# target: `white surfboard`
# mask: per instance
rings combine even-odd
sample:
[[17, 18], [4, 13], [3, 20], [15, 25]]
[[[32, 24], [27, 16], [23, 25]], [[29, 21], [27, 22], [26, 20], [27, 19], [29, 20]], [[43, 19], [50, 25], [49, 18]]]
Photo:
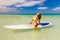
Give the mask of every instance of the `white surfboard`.
[[[4, 28], [13, 29], [30, 29], [34, 28], [34, 25], [30, 24], [21, 24], [17, 25], [5, 25]], [[44, 27], [48, 27], [52, 24], [48, 22], [44, 22], [40, 24], [39, 24], [37, 28]]]

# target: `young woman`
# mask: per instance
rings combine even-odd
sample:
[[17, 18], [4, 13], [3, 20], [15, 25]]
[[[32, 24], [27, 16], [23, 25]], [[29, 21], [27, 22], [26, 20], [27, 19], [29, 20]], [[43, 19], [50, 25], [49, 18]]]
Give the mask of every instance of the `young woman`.
[[29, 24], [33, 24], [35, 29], [36, 27], [37, 29], [38, 24], [40, 24], [41, 16], [41, 15], [42, 14], [38, 13], [32, 18], [31, 22], [29, 22]]

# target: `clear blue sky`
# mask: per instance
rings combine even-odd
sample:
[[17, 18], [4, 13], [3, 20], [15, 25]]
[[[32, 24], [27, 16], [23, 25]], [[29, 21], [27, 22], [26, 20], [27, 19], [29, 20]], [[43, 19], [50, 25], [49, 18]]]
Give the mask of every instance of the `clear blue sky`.
[[34, 14], [38, 12], [42, 13], [43, 14], [47, 14], [45, 13], [50, 14], [60, 14], [60, 0], [2, 0], [4, 1], [0, 0], [1, 1], [0, 4], [0, 14], [9, 14], [7, 13], [14, 14]]

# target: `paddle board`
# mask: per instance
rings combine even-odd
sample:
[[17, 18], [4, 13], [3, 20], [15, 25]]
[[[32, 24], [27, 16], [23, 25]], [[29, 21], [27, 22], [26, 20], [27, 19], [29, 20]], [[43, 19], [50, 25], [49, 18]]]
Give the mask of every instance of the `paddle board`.
[[[17, 25], [5, 25], [4, 28], [13, 29], [30, 29], [34, 28], [34, 25], [30, 24], [21, 24]], [[49, 22], [41, 22], [43, 23], [39, 24], [37, 28], [44, 27], [48, 27], [52, 24]]]

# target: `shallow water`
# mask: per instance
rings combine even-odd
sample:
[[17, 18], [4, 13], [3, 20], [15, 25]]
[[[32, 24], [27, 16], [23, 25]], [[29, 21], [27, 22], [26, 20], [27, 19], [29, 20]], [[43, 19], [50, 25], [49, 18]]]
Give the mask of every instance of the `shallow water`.
[[42, 15], [41, 23], [42, 22], [46, 22], [44, 21], [49, 22], [53, 23], [52, 24], [52, 26], [50, 27], [44, 28], [40, 28], [36, 30], [30, 29], [32, 30], [15, 30], [7, 29], [2, 26], [7, 25], [15, 24], [13, 25], [18, 24], [26, 24], [30, 21], [33, 16], [34, 15], [0, 15], [0, 40], [60, 40], [60, 15]]

